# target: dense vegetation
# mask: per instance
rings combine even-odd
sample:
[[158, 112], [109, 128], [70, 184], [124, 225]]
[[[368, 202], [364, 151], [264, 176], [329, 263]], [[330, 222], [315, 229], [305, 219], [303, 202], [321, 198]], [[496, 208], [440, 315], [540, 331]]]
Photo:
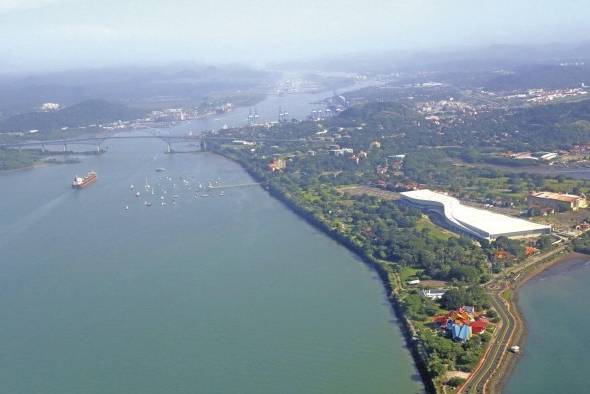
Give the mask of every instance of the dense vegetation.
[[590, 233], [587, 233], [580, 237], [573, 242], [574, 249], [576, 252], [581, 253], [590, 254]]
[[[498, 321], [497, 314], [491, 309], [487, 294], [479, 284], [490, 280], [490, 274], [522, 261], [527, 255], [523, 242], [500, 237], [493, 242], [477, 242], [469, 238], [451, 235], [433, 224], [419, 211], [399, 202], [362, 194], [346, 193], [348, 185], [374, 185], [393, 191], [403, 191], [414, 185], [448, 191], [463, 199], [510, 208], [523, 208], [528, 191], [544, 189], [563, 192], [586, 193], [590, 191], [589, 182], [535, 174], [511, 172], [474, 165], [485, 161], [493, 162], [494, 153], [521, 139], [518, 132], [508, 138], [498, 130], [506, 130], [506, 123], [475, 133], [465, 123], [444, 131], [425, 124], [409, 104], [398, 102], [374, 102], [346, 110], [340, 116], [320, 122], [292, 122], [271, 127], [254, 127], [225, 131], [235, 139], [273, 138], [290, 142], [259, 144], [254, 148], [211, 142], [212, 149], [240, 161], [254, 176], [268, 184], [270, 192], [284, 200], [301, 214], [356, 252], [382, 272], [398, 272], [403, 281], [409, 278], [402, 273], [410, 271], [413, 278], [432, 280], [448, 289], [443, 299], [437, 302], [422, 296], [417, 290], [405, 289], [398, 296], [399, 305], [416, 328], [429, 375], [438, 379], [448, 370], [471, 371], [481, 356], [490, 338], [489, 332], [475, 337], [463, 344], [454, 342], [431, 326], [433, 316], [464, 305], [474, 305], [494, 322]], [[545, 116], [552, 118], [581, 119], [589, 102], [552, 107]], [[540, 115], [535, 109], [521, 109], [515, 116], [523, 124]], [[287, 162], [286, 168], [275, 172], [268, 171], [267, 164], [273, 158], [280, 157]], [[532, 245], [541, 250], [550, 249], [552, 241], [551, 237], [541, 237]], [[334, 153], [338, 147], [352, 148], [355, 155]], [[481, 118], [491, 117], [499, 118], [497, 114], [484, 114]], [[387, 277], [391, 287], [400, 286]], [[558, 139], [559, 143], [568, 143], [574, 140]], [[405, 154], [401, 164], [396, 155]]]
[[24, 150], [20, 151], [9, 149], [0, 149], [0, 171], [18, 169], [32, 166], [36, 161], [40, 160], [43, 156], [41, 152], [34, 150]]

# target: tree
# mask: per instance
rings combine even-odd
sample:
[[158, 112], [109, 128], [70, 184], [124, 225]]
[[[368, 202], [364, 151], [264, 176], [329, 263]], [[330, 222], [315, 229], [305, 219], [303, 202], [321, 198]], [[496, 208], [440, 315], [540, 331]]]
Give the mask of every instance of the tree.
[[536, 244], [537, 248], [538, 248], [542, 250], [548, 250], [552, 245], [552, 240], [551, 236], [546, 235], [542, 235], [537, 241]]
[[452, 377], [445, 383], [449, 386], [454, 387], [458, 387], [462, 385], [465, 381], [465, 379], [458, 377]]

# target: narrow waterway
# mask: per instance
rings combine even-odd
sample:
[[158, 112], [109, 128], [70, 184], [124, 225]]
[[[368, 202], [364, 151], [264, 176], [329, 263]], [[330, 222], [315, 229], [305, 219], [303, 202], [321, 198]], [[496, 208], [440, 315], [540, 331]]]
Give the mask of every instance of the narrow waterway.
[[590, 360], [587, 356], [590, 352], [590, 343], [587, 339], [586, 324], [589, 323], [590, 306], [587, 302], [587, 285], [590, 281], [590, 256], [573, 254], [564, 262], [549, 269], [531, 280], [520, 289], [518, 303], [525, 319], [528, 333], [521, 358], [509, 380], [505, 392], [519, 394], [536, 393], [588, 393], [588, 382], [587, 371], [590, 371]]
[[[210, 190], [207, 183], [226, 185], [252, 182], [251, 178], [235, 163], [207, 153], [166, 155], [162, 142], [152, 141], [109, 141], [106, 155], [84, 158], [82, 163], [0, 174], [0, 338], [0, 382], [3, 392], [14, 394], [145, 393], [415, 393], [424, 389], [376, 275], [348, 251], [307, 224], [257, 186]], [[82, 191], [72, 190], [69, 185], [73, 173], [82, 174], [96, 169], [99, 182]]]

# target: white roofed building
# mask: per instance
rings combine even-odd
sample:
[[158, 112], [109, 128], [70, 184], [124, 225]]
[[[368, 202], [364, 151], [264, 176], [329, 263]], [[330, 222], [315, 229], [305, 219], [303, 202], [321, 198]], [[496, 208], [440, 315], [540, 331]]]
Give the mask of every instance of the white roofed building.
[[463, 205], [459, 200], [453, 197], [426, 189], [399, 193], [404, 201], [421, 209], [438, 214], [450, 227], [463, 233], [479, 239], [493, 240], [500, 236], [506, 236], [512, 238], [534, 237], [551, 232], [551, 226], [541, 224], [472, 207]]

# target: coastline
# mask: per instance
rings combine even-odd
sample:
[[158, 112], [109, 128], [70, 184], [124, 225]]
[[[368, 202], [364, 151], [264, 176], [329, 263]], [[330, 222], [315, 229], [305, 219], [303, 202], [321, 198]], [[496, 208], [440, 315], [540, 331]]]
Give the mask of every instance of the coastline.
[[[412, 356], [427, 393], [438, 393], [437, 387], [429, 375], [426, 366], [426, 361], [413, 337], [412, 325], [405, 316], [399, 304], [396, 294], [396, 278], [391, 269], [376, 259], [367, 256], [350, 243], [348, 239], [316, 219], [281, 191], [274, 189], [265, 177], [249, 167], [249, 166], [226, 152], [216, 150], [212, 152], [235, 162], [239, 165], [255, 179], [265, 184], [265, 188], [270, 194], [303, 219], [357, 255], [363, 262], [376, 271], [386, 291], [386, 296], [394, 313], [398, 319], [407, 346]], [[571, 247], [561, 246], [561, 251], [555, 250], [555, 253], [525, 268], [519, 278], [501, 291], [511, 290], [512, 294], [506, 302], [510, 312], [515, 321], [514, 331], [509, 338], [509, 343], [522, 345], [526, 342], [527, 336], [526, 323], [518, 305], [518, 290], [530, 280], [550, 269], [585, 255], [571, 251]], [[501, 393], [509, 379], [519, 359], [518, 355], [506, 352], [498, 368], [486, 382], [484, 392]], [[496, 295], [501, 298], [500, 294]]]
[[[570, 263], [574, 260], [580, 259], [588, 256], [584, 254], [567, 250], [567, 251], [534, 266], [531, 270], [526, 272], [511, 288], [514, 293], [508, 302], [511, 310], [517, 322], [515, 330], [512, 337], [512, 343], [518, 344], [522, 348], [526, 343], [528, 335], [526, 321], [518, 304], [519, 297], [518, 293], [521, 287], [531, 280], [539, 276], [549, 269], [552, 269], [560, 265]], [[510, 357], [505, 360], [493, 378], [489, 381], [492, 393], [501, 393], [509, 380], [520, 358], [509, 353]]]
[[[253, 178], [261, 182], [265, 190], [302, 219], [349, 250], [362, 260], [365, 264], [377, 273], [385, 291], [385, 295], [396, 317], [407, 347], [411, 355], [415, 366], [421, 377], [425, 392], [430, 393], [437, 393], [438, 391], [426, 368], [426, 361], [422, 353], [418, 342], [414, 340], [413, 328], [411, 323], [406, 317], [399, 303], [396, 290], [399, 284], [396, 276], [389, 264], [366, 255], [353, 244], [346, 237], [324, 224], [300, 206], [281, 190], [273, 187], [273, 182], [268, 180], [265, 176], [226, 152], [215, 150], [210, 152], [237, 163], [241, 167]], [[527, 340], [527, 331], [526, 322], [518, 305], [519, 289], [529, 281], [537, 277], [548, 270], [587, 256], [581, 253], [572, 252], [570, 247], [566, 249], [537, 262], [524, 269], [516, 281], [509, 284], [505, 289], [511, 290], [512, 294], [506, 302], [516, 322], [514, 330], [510, 338], [510, 343], [523, 347]], [[509, 380], [521, 356], [506, 352], [498, 368], [488, 382], [486, 391], [494, 393], [502, 391]], [[22, 168], [0, 171], [0, 174], [26, 170], [47, 166], [51, 163], [41, 162]]]
[[389, 277], [394, 274], [390, 269], [376, 259], [366, 255], [354, 245], [350, 243], [348, 239], [324, 225], [291, 200], [280, 191], [268, 184], [266, 179], [243, 163], [239, 160], [223, 152], [217, 150], [209, 152], [219, 155], [240, 165], [252, 178], [261, 183], [263, 187], [271, 196], [275, 198], [302, 219], [353, 253], [365, 264], [376, 272], [385, 291], [385, 296], [390, 306], [392, 311], [398, 320], [398, 325], [404, 338], [404, 341], [412, 357], [415, 366], [421, 378], [424, 388], [424, 393], [435, 394], [439, 392], [428, 373], [426, 362], [414, 339], [412, 324], [406, 318], [400, 305], [396, 293], [396, 277]]
[[39, 163], [34, 163], [34, 164], [23, 167], [8, 169], [0, 170], [0, 175], [4, 174], [8, 174], [10, 173], [23, 171], [36, 169], [37, 168], [42, 168], [50, 165], [52, 163], [42, 162], [37, 162]]

